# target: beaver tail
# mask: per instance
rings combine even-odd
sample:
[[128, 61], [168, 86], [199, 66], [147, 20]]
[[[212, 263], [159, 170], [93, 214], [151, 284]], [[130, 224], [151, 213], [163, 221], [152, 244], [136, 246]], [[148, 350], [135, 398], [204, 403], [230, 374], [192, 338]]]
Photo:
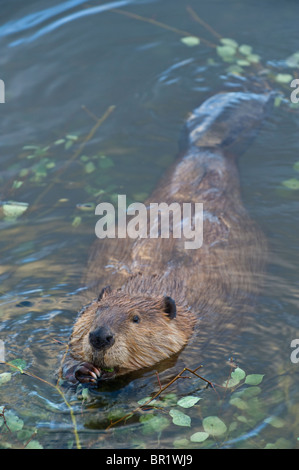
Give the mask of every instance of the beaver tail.
[[227, 155], [240, 155], [247, 147], [253, 137], [255, 137], [268, 109], [272, 106], [275, 94], [272, 92], [265, 94], [259, 94], [247, 92], [228, 92], [214, 95], [193, 111], [186, 123], [187, 147], [213, 148], [215, 149], [220, 148]]

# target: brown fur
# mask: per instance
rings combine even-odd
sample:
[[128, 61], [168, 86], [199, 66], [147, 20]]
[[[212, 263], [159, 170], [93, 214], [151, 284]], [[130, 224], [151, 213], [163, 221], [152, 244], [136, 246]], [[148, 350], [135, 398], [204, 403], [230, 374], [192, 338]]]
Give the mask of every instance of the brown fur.
[[[189, 119], [187, 123], [189, 138], [186, 151], [182, 159], [169, 171], [148, 202], [180, 202], [203, 202], [204, 212], [204, 243], [200, 249], [184, 250], [185, 238], [153, 239], [113, 239], [97, 241], [91, 255], [85, 280], [87, 284], [97, 282], [111, 285], [112, 290], [99, 301], [95, 300], [83, 310], [74, 327], [70, 342], [71, 357], [75, 362], [86, 361], [100, 368], [116, 368], [119, 373], [150, 366], [180, 351], [190, 339], [197, 319], [221, 312], [225, 319], [225, 311], [235, 309], [257, 288], [265, 246], [263, 236], [248, 216], [241, 202], [238, 173], [235, 159], [236, 149], [225, 142], [238, 142], [242, 130], [245, 135], [262, 119], [267, 98], [253, 95], [252, 100], [242, 97], [228, 117], [218, 124], [208, 122], [208, 132], [203, 136], [199, 135], [205, 124], [200, 107]], [[90, 332], [95, 330], [100, 326], [109, 326], [115, 336], [115, 343], [110, 347], [98, 352], [91, 345], [88, 338]], [[173, 297], [178, 312], [175, 318], [169, 318], [163, 307], [164, 295]], [[134, 324], [131, 318], [137, 313], [140, 317], [140, 323]]]
[[[99, 368], [115, 368], [119, 374], [130, 371], [150, 366], [168, 357], [181, 349], [186, 343], [192, 332], [195, 322], [195, 316], [189, 313], [186, 308], [177, 306], [177, 319], [170, 319], [162, 308], [163, 297], [155, 299], [142, 295], [131, 297], [122, 292], [110, 293], [99, 302], [95, 301], [90, 304], [76, 322], [70, 342], [73, 357], [79, 361], [83, 359]], [[115, 344], [105, 351], [99, 351], [91, 346], [88, 338], [89, 332], [103, 325], [111, 327], [116, 337]], [[136, 324], [131, 320], [137, 313], [140, 318], [140, 323]]]

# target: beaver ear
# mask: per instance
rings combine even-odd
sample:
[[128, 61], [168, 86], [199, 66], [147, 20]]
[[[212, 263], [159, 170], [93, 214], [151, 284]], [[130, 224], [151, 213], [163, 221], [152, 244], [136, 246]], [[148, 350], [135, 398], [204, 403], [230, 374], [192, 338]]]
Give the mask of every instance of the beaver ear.
[[175, 302], [172, 298], [168, 296], [164, 296], [163, 299], [163, 308], [165, 313], [167, 313], [170, 319], [174, 319], [176, 316], [176, 306]]
[[110, 286], [107, 286], [103, 288], [100, 293], [97, 300], [100, 301], [106, 298], [111, 292], [112, 291]]

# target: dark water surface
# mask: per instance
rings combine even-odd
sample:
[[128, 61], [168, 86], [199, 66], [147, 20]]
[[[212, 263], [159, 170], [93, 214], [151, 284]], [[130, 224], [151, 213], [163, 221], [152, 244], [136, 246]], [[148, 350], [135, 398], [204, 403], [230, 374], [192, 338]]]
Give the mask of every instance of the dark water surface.
[[[299, 3], [288, 0], [225, 0], [197, 0], [118, 1], [107, 3], [80, 1], [12, 0], [1, 3], [0, 46], [0, 77], [5, 83], [5, 103], [0, 105], [1, 125], [0, 198], [29, 203], [29, 210], [17, 220], [1, 219], [0, 243], [1, 257], [0, 339], [5, 342], [5, 361], [26, 360], [26, 371], [49, 382], [45, 382], [1, 365], [0, 374], [11, 372], [7, 382], [0, 384], [0, 406], [21, 420], [14, 431], [9, 432], [3, 423], [0, 429], [0, 446], [41, 445], [46, 448], [84, 447], [108, 448], [247, 447], [298, 447], [299, 430], [298, 385], [299, 364], [290, 362], [291, 341], [299, 336], [298, 294], [299, 234], [298, 190], [287, 188], [282, 182], [299, 177], [296, 165], [299, 159], [298, 126], [299, 110], [290, 106], [290, 85], [274, 82], [277, 73], [296, 75], [296, 70], [287, 68], [284, 60], [297, 51]], [[212, 332], [204, 349], [195, 340], [181, 355], [156, 369], [115, 381], [85, 395], [67, 392], [66, 396], [76, 422], [77, 436], [68, 406], [55, 388], [54, 372], [65, 347], [76, 313], [82, 304], [81, 279], [94, 236], [95, 218], [93, 210], [82, 210], [76, 205], [106, 201], [115, 202], [117, 194], [126, 194], [129, 201], [143, 201], [175, 158], [182, 126], [189, 112], [214, 93], [227, 90], [252, 90], [258, 76], [267, 76], [267, 82], [256, 86], [277, 89], [284, 94], [284, 102], [274, 108], [257, 139], [242, 157], [239, 163], [244, 204], [268, 237], [269, 259], [262, 292], [252, 314], [245, 315], [244, 326], [234, 338]], [[194, 368], [202, 363], [201, 375], [221, 385], [229, 376], [231, 356], [247, 374], [263, 374], [262, 382], [254, 385], [241, 384], [238, 395], [218, 389], [217, 393], [196, 377], [178, 381], [163, 394], [169, 398], [162, 410], [138, 414], [105, 431], [111, 421], [134, 410], [139, 400], [159, 390], [156, 370], [164, 386], [185, 366]], [[235, 39], [239, 44], [249, 44], [261, 58], [258, 66], [246, 67], [240, 77], [228, 74], [228, 64], [215, 53], [219, 38], [199, 23], [190, 8], [223, 37]], [[203, 418], [216, 415], [225, 423], [227, 431], [195, 444], [190, 438], [194, 433], [203, 431]], [[191, 426], [182, 426], [172, 422], [171, 410], [180, 410], [191, 418]], [[188, 395], [202, 398], [193, 408], [185, 409], [177, 405], [178, 399]], [[181, 42], [182, 31], [203, 38], [200, 45], [191, 47]], [[97, 129], [95, 117], [101, 118], [109, 108], [111, 113]], [[173, 31], [162, 27], [161, 23], [171, 26]], [[234, 323], [233, 317], [223, 321]]]

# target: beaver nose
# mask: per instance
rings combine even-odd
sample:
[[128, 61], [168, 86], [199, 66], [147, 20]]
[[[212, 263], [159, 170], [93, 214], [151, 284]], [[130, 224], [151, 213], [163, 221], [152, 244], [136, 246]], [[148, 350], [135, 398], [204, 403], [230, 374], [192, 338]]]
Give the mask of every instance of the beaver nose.
[[110, 329], [107, 327], [100, 327], [95, 330], [89, 334], [89, 341], [92, 346], [97, 349], [101, 349], [105, 348], [110, 347], [114, 344], [114, 336]]

